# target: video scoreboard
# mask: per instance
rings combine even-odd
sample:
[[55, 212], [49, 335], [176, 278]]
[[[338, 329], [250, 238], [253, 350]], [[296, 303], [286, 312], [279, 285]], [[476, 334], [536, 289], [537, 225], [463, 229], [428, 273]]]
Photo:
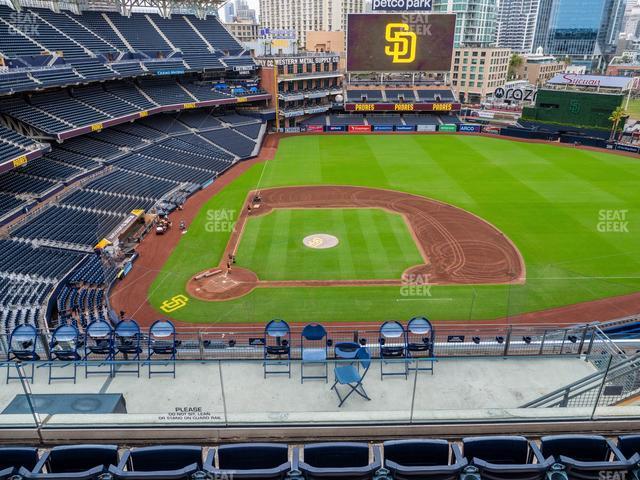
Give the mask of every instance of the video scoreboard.
[[455, 14], [413, 14], [392, 13], [388, 14], [349, 14], [348, 19], [347, 44], [347, 72], [388, 72], [449, 71], [451, 67], [455, 21]]

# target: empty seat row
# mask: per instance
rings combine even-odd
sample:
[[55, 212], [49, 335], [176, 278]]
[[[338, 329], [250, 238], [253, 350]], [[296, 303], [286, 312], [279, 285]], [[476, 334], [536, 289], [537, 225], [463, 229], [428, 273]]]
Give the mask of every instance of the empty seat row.
[[153, 178], [122, 170], [116, 170], [88, 184], [86, 188], [90, 190], [128, 195], [134, 196], [140, 198], [159, 199], [177, 187], [177, 183], [175, 182]]
[[405, 480], [413, 479], [462, 480], [542, 480], [549, 473], [551, 479], [592, 480], [607, 478], [626, 478], [626, 474], [637, 473], [640, 456], [640, 435], [620, 436], [616, 442], [595, 435], [555, 435], [541, 438], [540, 445], [523, 437], [474, 437], [462, 439], [461, 446], [442, 440], [397, 440], [385, 442], [382, 446], [363, 443], [319, 443], [290, 448], [286, 445], [262, 443], [226, 445], [210, 448], [206, 454], [201, 446], [150, 446], [120, 450], [114, 445], [84, 445], [55, 447], [41, 454], [33, 447], [0, 447], [0, 480], [17, 474], [26, 479], [96, 479], [107, 473], [118, 479], [185, 479], [195, 478], [276, 479]]
[[60, 250], [43, 247], [35, 247], [28, 243], [14, 241], [7, 239], [0, 239], [0, 251], [2, 251], [0, 258], [0, 273], [28, 275], [51, 279], [60, 279], [70, 271], [83, 258], [82, 254], [64, 250]]
[[71, 208], [55, 205], [45, 210], [40, 214], [30, 219], [12, 232], [12, 237], [36, 240], [47, 240], [61, 245], [70, 244], [92, 247], [100, 240], [115, 229], [123, 220], [123, 215], [101, 213]]
[[133, 197], [129, 197], [113, 194], [106, 192], [99, 192], [82, 190], [78, 190], [59, 202], [63, 205], [69, 205], [88, 208], [93, 210], [126, 214], [130, 213], [133, 210], [141, 209], [147, 211], [152, 208], [154, 204], [153, 200], [144, 199]]

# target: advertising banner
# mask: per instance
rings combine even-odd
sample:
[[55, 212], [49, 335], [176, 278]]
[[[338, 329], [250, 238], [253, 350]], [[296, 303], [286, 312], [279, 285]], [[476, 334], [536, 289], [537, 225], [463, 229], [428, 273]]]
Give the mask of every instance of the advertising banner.
[[371, 130], [371, 126], [369, 125], [349, 125], [347, 130], [351, 133], [355, 133], [370, 132]]
[[459, 124], [458, 126], [458, 130], [459, 132], [468, 133], [477, 133], [481, 132], [481, 125], [471, 124]]
[[316, 133], [320, 132], [324, 132], [324, 126], [320, 125], [307, 125], [306, 129], [308, 133], [309, 132], [313, 132]]
[[443, 124], [438, 126], [438, 131], [443, 132], [455, 132], [457, 131], [456, 124]]
[[616, 150], [625, 151], [627, 152], [638, 153], [640, 150], [637, 146], [630, 145], [624, 144], [616, 144], [615, 147]]
[[374, 125], [373, 127], [373, 131], [376, 132], [389, 132], [393, 131], [393, 125]]
[[415, 126], [413, 125], [396, 125], [395, 130], [399, 132], [414, 132], [415, 130]]
[[331, 125], [326, 127], [326, 131], [329, 132], [342, 132], [346, 131], [346, 126], [342, 125]]
[[409, 112], [420, 111], [444, 112], [459, 111], [462, 106], [458, 103], [375, 103], [348, 103], [344, 105], [346, 111], [366, 112], [383, 111]]
[[418, 132], [435, 132], [436, 130], [436, 125], [417, 125], [416, 128]]
[[455, 14], [348, 14], [347, 46], [347, 71], [400, 71], [404, 72], [415, 71], [450, 71], [453, 48], [453, 38], [455, 26]]

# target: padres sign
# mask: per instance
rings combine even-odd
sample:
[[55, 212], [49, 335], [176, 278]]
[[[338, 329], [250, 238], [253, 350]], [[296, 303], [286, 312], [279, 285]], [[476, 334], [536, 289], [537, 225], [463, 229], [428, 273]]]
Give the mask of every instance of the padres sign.
[[405, 72], [420, 71], [450, 71], [453, 46], [453, 36], [455, 24], [455, 15], [445, 14], [349, 14], [348, 19], [347, 48], [347, 70], [352, 72], [365, 71], [401, 71]]

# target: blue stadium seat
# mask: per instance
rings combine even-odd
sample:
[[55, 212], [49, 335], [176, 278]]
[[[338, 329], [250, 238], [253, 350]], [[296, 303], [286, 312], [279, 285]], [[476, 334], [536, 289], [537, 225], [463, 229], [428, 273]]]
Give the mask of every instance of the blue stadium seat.
[[443, 480], [457, 480], [462, 470], [468, 463], [461, 453], [457, 445], [451, 444], [445, 440], [396, 440], [383, 443], [384, 459], [384, 467], [390, 471], [396, 480], [426, 479]]
[[322, 443], [318, 444], [311, 444], [303, 446], [303, 462], [299, 457], [299, 449], [294, 449], [292, 469], [299, 469], [305, 476], [306, 480], [316, 480], [330, 478], [339, 478], [343, 480], [361, 480], [372, 479], [381, 466], [381, 455], [378, 447], [373, 445], [373, 460], [369, 461], [369, 445], [365, 443]]
[[542, 480], [545, 476], [546, 472], [554, 462], [553, 456], [543, 457], [537, 445], [523, 437], [515, 436], [496, 436], [494, 437], [470, 437], [463, 439], [463, 452], [468, 462], [479, 469], [481, 477], [490, 480]]
[[88, 480], [99, 479], [101, 475], [108, 471], [110, 465], [115, 465], [118, 461], [118, 448], [114, 445], [72, 445], [55, 447], [44, 453], [34, 468], [29, 473], [24, 468], [20, 473], [28, 479]]
[[37, 449], [32, 447], [15, 447], [8, 446], [4, 447], [0, 447], [0, 480], [9, 480], [13, 475], [17, 475], [20, 469], [24, 469], [30, 471], [35, 467], [39, 459]]
[[628, 463], [624, 457], [611, 440], [597, 435], [555, 435], [541, 437], [541, 453], [546, 458], [552, 456], [556, 462], [564, 465], [570, 478], [577, 478], [585, 480], [599, 480], [601, 471], [627, 471]]
[[202, 447], [182, 446], [152, 446], [132, 449], [124, 452], [117, 466], [112, 466], [108, 469], [117, 479], [128, 480], [156, 479], [173, 480], [189, 480], [192, 474], [203, 468], [202, 461]]
[[629, 435], [625, 435], [618, 438], [617, 447], [624, 457], [628, 460], [630, 464], [635, 465], [640, 464], [640, 435], [634, 434]]
[[288, 447], [285, 445], [261, 443], [254, 443], [250, 444], [223, 445], [217, 448], [218, 465], [215, 465], [215, 450], [210, 450], [203, 469], [217, 478], [253, 479], [270, 480], [284, 479], [291, 470], [291, 464], [288, 459]]

